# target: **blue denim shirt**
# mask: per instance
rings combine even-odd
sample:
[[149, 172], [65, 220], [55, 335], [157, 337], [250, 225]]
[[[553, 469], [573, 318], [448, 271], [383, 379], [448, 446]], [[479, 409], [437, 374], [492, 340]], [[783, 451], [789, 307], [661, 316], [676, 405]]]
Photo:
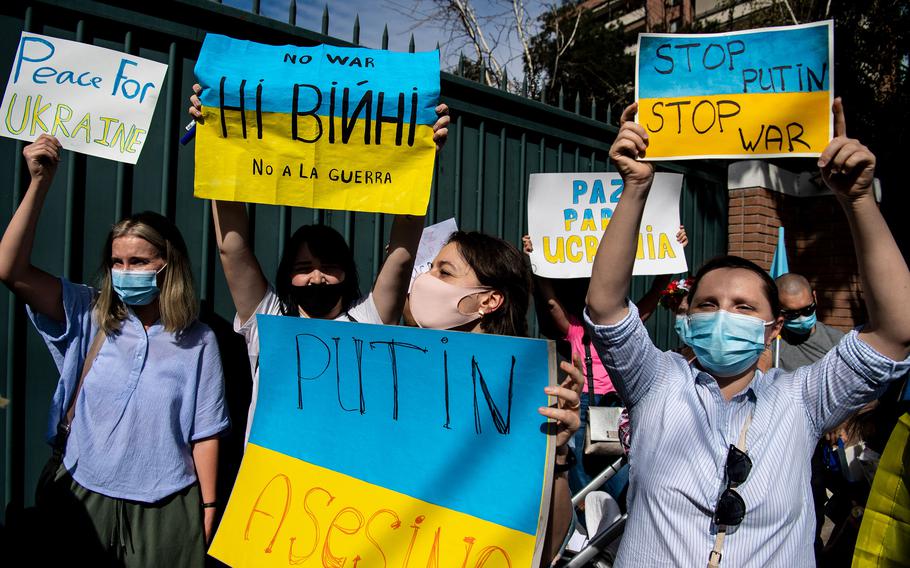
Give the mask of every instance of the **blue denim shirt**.
[[[143, 502], [157, 502], [197, 481], [190, 443], [222, 433], [229, 427], [220, 357], [214, 334], [209, 327], [197, 321], [179, 335], [167, 332], [158, 321], [147, 330], [130, 310], [119, 332], [105, 339], [80, 391], [63, 464], [78, 483], [84, 487], [107, 496]], [[62, 280], [63, 302], [66, 322], [60, 323], [28, 309], [29, 317], [46, 343], [60, 373], [48, 420], [47, 439], [51, 440], [79, 379], [87, 352], [98, 330], [91, 313], [95, 289]]]

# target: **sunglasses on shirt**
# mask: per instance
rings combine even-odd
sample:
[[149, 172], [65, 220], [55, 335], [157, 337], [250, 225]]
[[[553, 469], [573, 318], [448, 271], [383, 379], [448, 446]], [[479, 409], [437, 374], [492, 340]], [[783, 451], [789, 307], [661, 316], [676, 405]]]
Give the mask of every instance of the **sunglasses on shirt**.
[[731, 443], [725, 468], [727, 480], [727, 485], [719, 500], [714, 513], [714, 525], [739, 525], [745, 517], [746, 505], [743, 499], [735, 489], [735, 487], [745, 482], [752, 468], [752, 463], [747, 454]]
[[782, 309], [780, 311], [781, 316], [786, 320], [793, 320], [799, 317], [812, 315], [816, 310], [816, 302], [812, 302], [810, 305], [800, 308], [792, 310]]

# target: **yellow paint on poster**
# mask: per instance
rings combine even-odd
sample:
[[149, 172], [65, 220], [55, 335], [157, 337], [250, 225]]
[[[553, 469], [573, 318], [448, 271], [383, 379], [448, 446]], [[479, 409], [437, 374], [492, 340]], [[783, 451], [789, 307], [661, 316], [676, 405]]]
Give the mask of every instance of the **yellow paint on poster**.
[[330, 568], [530, 568], [535, 545], [535, 536], [420, 500], [249, 443], [228, 506], [209, 553], [232, 566], [294, 566]]
[[831, 126], [830, 94], [827, 90], [809, 93], [733, 94], [652, 99], [640, 99], [637, 122], [645, 127], [650, 136], [647, 158], [696, 158], [752, 155], [766, 157], [772, 155], [801, 156], [818, 156], [831, 139]]
[[364, 144], [366, 120], [357, 120], [347, 143], [342, 143], [342, 118], [334, 119], [335, 143], [329, 143], [330, 119], [320, 115], [318, 124], [313, 116], [299, 116], [297, 137], [315, 142], [303, 142], [292, 137], [291, 114], [261, 112], [262, 137], [259, 139], [259, 125], [255, 111], [246, 111], [246, 138], [242, 136], [243, 126], [240, 111], [225, 110], [225, 124], [228, 136], [224, 138], [219, 109], [205, 108], [203, 124], [197, 125], [195, 185], [194, 196], [203, 198], [341, 210], [425, 215], [431, 188], [435, 150], [432, 125], [414, 125], [414, 146], [407, 146], [409, 124], [404, 125], [401, 145], [396, 145], [396, 124], [381, 123], [381, 144], [375, 144], [377, 123], [373, 121], [370, 127], [370, 144]]

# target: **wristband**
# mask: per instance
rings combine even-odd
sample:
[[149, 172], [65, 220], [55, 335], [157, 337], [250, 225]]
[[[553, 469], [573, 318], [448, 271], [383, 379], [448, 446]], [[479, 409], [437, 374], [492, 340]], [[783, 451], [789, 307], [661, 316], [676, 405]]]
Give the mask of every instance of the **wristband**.
[[564, 464], [555, 463], [554, 470], [556, 474], [560, 474], [568, 471], [572, 469], [577, 464], [577, 459], [574, 452], [570, 448], [566, 455], [566, 460]]
[[217, 501], [212, 501], [214, 502], [203, 503], [202, 506], [203, 509], [214, 508], [212, 509], [217, 508]]

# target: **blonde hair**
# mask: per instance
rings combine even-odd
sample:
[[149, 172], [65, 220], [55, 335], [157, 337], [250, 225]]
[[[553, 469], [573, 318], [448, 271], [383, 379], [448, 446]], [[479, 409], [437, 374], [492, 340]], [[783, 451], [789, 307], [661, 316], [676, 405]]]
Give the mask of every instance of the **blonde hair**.
[[113, 226], [106, 240], [100, 273], [99, 294], [95, 301], [93, 315], [100, 329], [109, 336], [119, 331], [121, 323], [128, 315], [127, 309], [112, 287], [111, 267], [112, 244], [114, 239], [127, 235], [142, 238], [156, 248], [159, 255], [166, 263], [163, 282], [158, 299], [161, 321], [166, 331], [176, 334], [185, 330], [197, 319], [198, 311], [187, 247], [177, 227], [162, 215], [152, 212], [141, 212], [122, 220]]

